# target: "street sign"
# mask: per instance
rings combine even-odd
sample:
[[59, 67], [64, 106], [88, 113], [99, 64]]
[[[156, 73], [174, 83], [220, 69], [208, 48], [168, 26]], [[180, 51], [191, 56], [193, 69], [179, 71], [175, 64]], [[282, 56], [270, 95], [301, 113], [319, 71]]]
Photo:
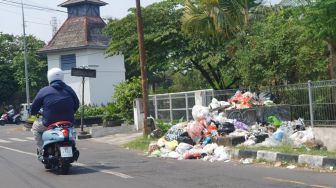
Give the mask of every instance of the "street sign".
[[86, 77], [96, 78], [96, 70], [92, 69], [78, 68], [72, 68], [71, 71], [71, 76]]

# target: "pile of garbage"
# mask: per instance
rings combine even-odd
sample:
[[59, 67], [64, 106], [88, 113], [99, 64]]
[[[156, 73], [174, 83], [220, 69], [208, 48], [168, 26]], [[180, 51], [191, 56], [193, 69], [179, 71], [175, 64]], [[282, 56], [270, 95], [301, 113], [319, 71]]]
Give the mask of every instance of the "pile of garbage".
[[[294, 121], [281, 121], [275, 116], [270, 116], [266, 124], [257, 124], [249, 126], [234, 119], [228, 119], [225, 112], [213, 110], [216, 104], [212, 103], [207, 107], [195, 105], [192, 110], [192, 114], [194, 121], [180, 123], [171, 127], [166, 134], [155, 143], [150, 143], [148, 150], [149, 155], [153, 157], [166, 157], [178, 159], [202, 159], [208, 161], [224, 161], [229, 159], [229, 148], [220, 145], [218, 141], [222, 138], [233, 138], [242, 137], [241, 146], [275, 146], [283, 144], [290, 145], [294, 147], [310, 147], [319, 148], [323, 147], [323, 143], [315, 139], [314, 133], [311, 128], [306, 128], [303, 119], [299, 119]], [[222, 107], [229, 106], [227, 102], [212, 100]]]
[[209, 106], [210, 110], [215, 110], [223, 108], [228, 110], [235, 109], [242, 109], [251, 108], [254, 106], [271, 106], [276, 104], [272, 101], [274, 100], [274, 96], [270, 93], [266, 92], [263, 92], [258, 95], [256, 93], [248, 92], [243, 92], [238, 90], [233, 97], [232, 97], [227, 101], [219, 101], [214, 98]]

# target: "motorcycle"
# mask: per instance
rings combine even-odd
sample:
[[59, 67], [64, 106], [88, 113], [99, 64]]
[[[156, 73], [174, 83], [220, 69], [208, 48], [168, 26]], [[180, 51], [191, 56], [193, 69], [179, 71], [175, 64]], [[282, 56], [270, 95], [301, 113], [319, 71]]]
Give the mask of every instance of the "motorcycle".
[[42, 151], [37, 151], [38, 158], [44, 165], [45, 169], [58, 169], [62, 175], [68, 174], [70, 167], [73, 162], [78, 160], [79, 156], [79, 152], [76, 147], [75, 139], [76, 137], [76, 133], [73, 124], [70, 122], [65, 121], [61, 121], [55, 123], [48, 126], [47, 130], [42, 133], [43, 147]]
[[21, 120], [21, 115], [19, 114], [17, 114], [12, 117], [10, 117], [9, 113], [5, 112], [7, 113], [2, 114], [2, 116], [0, 118], [0, 125], [3, 126], [6, 124], [18, 124], [16, 125], [20, 124]]

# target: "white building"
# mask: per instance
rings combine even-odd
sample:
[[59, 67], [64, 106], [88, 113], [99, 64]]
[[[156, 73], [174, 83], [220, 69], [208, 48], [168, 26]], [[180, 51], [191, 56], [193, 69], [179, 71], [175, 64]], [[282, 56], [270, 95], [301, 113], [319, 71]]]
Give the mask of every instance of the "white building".
[[48, 69], [59, 67], [65, 72], [65, 83], [66, 83], [73, 88], [80, 100], [81, 99], [82, 83], [82, 77], [71, 77], [71, 68], [84, 66], [97, 71], [96, 78], [86, 78], [84, 99], [86, 104], [97, 104], [95, 105], [105, 104], [112, 101], [112, 97], [114, 93], [114, 86], [125, 80], [125, 72], [124, 59], [123, 55], [116, 55], [108, 58], [104, 53], [110, 40], [102, 32], [102, 30], [106, 25], [100, 16], [100, 6], [106, 5], [106, 3], [99, 0], [69, 0], [59, 5], [59, 6], [68, 8], [68, 18], [46, 46], [38, 51], [47, 55], [48, 59]]

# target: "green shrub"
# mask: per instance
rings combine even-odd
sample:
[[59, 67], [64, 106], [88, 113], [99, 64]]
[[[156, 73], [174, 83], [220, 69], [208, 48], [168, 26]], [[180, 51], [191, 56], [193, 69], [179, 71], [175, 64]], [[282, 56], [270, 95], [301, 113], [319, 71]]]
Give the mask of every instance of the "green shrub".
[[[105, 109], [105, 107], [103, 106], [97, 106], [85, 105], [84, 108], [84, 117], [102, 117], [104, 113]], [[75, 114], [75, 118], [78, 119], [81, 117], [82, 109], [83, 107], [81, 106]]]
[[141, 88], [141, 82], [139, 78], [133, 78], [133, 79], [125, 81], [121, 83], [115, 87], [115, 92], [113, 98], [115, 101], [115, 106], [117, 109], [121, 118], [128, 123], [133, 123], [133, 102], [136, 98], [140, 98], [142, 97]]
[[111, 103], [107, 105], [104, 110], [103, 120], [105, 124], [107, 121], [114, 120], [122, 120], [122, 118], [121, 118], [119, 109], [116, 107], [115, 103]]
[[173, 125], [172, 123], [168, 123], [163, 121], [164, 120], [157, 119], [156, 118], [155, 123], [158, 129], [159, 128], [162, 132], [163, 134], [167, 133], [167, 132]]

